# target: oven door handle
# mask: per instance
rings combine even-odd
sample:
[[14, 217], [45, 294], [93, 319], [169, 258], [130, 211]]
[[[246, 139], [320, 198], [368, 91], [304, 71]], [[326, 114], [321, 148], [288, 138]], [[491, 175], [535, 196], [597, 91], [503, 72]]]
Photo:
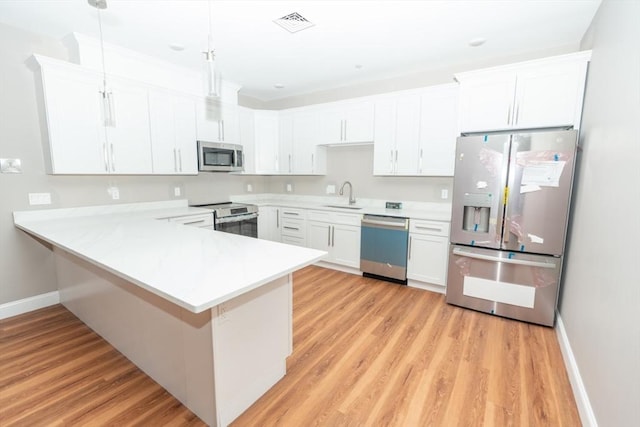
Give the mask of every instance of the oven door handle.
[[459, 248], [454, 248], [453, 253], [455, 255], [488, 261], [512, 264], [517, 265], [554, 269], [556, 268], [556, 264], [554, 263], [539, 262], [531, 261], [497, 257], [486, 255], [479, 254], [471, 252], [467, 252]]
[[242, 221], [254, 219], [258, 217], [258, 213], [251, 213], [253, 214], [238, 215], [220, 218], [216, 218], [216, 224], [220, 224], [234, 222], [240, 222]]

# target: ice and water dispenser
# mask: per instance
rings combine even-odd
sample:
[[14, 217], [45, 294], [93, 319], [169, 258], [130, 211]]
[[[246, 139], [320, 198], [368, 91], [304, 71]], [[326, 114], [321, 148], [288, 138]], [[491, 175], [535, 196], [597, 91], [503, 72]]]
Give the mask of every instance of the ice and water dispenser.
[[463, 200], [463, 229], [466, 231], [482, 233], [487, 233], [489, 229], [490, 210], [492, 202], [491, 194], [471, 193], [465, 193]]

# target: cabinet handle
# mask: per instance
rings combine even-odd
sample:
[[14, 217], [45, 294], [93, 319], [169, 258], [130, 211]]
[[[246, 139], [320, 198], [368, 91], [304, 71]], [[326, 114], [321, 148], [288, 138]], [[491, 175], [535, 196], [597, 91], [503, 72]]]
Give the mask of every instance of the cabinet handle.
[[395, 168], [394, 173], [398, 174], [397, 173], [398, 169], [398, 150], [395, 150], [395, 162], [394, 160]]
[[334, 247], [335, 245], [335, 226], [331, 226], [332, 237], [332, 241], [331, 246]]
[[512, 106], [510, 103], [508, 110], [507, 120], [507, 124], [510, 125], [511, 123], [511, 110]]
[[116, 170], [115, 166], [114, 151], [114, 147], [113, 143], [110, 144], [111, 152], [111, 167], [113, 172], [117, 171]]
[[517, 103], [516, 106], [515, 113], [515, 117], [514, 124], [518, 124], [519, 110], [519, 103]]
[[176, 148], [173, 149], [174, 165], [174, 172], [177, 172], [178, 170], [177, 163], [177, 159]]
[[202, 220], [198, 220], [186, 222], [183, 223], [183, 225], [188, 225], [200, 223], [204, 223], [205, 221], [203, 218]]
[[178, 149], [178, 155], [179, 167], [179, 171], [182, 172], [182, 164], [181, 149]]
[[107, 144], [105, 143], [103, 143], [103, 154], [105, 170], [107, 172], [109, 172], [108, 157]]
[[331, 245], [331, 226], [328, 226], [327, 231], [328, 231], [328, 235], [327, 238], [328, 236], [327, 246], [330, 247]]
[[292, 230], [300, 231], [299, 230], [299, 228], [287, 226], [282, 227], [285, 229]]
[[423, 154], [423, 149], [420, 149], [419, 160], [419, 173], [422, 174], [422, 170]]
[[311, 172], [314, 173], [315, 171], [314, 155], [312, 152], [311, 157]]
[[221, 120], [222, 141], [224, 141], [226, 140], [225, 135], [225, 121], [223, 120]]
[[394, 150], [390, 150], [390, 173], [393, 173], [394, 170], [393, 155]]
[[409, 244], [408, 253], [408, 257], [409, 261], [411, 259], [412, 247], [412, 236], [409, 236]]
[[283, 211], [283, 215], [292, 215], [299, 216], [299, 213], [297, 212], [291, 212]]
[[276, 209], [276, 228], [280, 228], [279, 221], [279, 209]]
[[290, 153], [288, 156], [288, 172], [291, 173], [292, 171], [292, 159], [291, 159], [292, 157]]
[[343, 141], [347, 141], [347, 121], [345, 118], [344, 123], [344, 136]]
[[429, 230], [435, 231], [442, 232], [442, 228], [434, 227], [420, 226], [416, 225], [415, 227], [416, 229]]

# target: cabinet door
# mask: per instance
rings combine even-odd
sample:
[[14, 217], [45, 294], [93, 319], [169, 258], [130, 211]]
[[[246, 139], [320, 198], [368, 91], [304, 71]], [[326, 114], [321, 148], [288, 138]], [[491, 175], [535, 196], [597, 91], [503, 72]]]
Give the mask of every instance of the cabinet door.
[[434, 236], [410, 233], [410, 237], [409, 252], [407, 268], [407, 277], [414, 280], [445, 286], [446, 284], [446, 276], [448, 252], [448, 241], [447, 237], [439, 236]]
[[373, 171], [374, 175], [390, 175], [394, 173], [395, 135], [395, 102], [390, 98], [378, 100], [375, 105], [375, 130], [374, 153], [374, 160]]
[[149, 118], [153, 160], [153, 174], [197, 174], [197, 154], [196, 131], [195, 102], [189, 97], [158, 90], [154, 90], [149, 92]]
[[420, 146], [418, 156], [418, 174], [428, 176], [453, 176], [454, 169], [456, 140], [458, 135], [458, 85], [448, 85], [440, 87], [434, 87], [421, 96]]
[[510, 72], [496, 72], [475, 76], [468, 76], [460, 81], [460, 128], [462, 132], [495, 130], [509, 128], [512, 120], [516, 80], [515, 74]]
[[239, 127], [238, 108], [236, 105], [228, 104], [222, 104], [221, 121], [220, 125], [222, 138], [220, 139], [224, 142], [237, 144], [239, 140]]
[[273, 241], [280, 241], [279, 216], [279, 212], [278, 208], [269, 206], [259, 207], [258, 224], [258, 238]]
[[514, 120], [516, 126], [520, 128], [526, 128], [573, 125], [579, 127], [585, 83], [586, 69], [586, 60], [563, 62], [534, 67], [518, 73], [515, 115]]
[[361, 227], [346, 225], [341, 225], [332, 225], [331, 236], [332, 243], [331, 254], [332, 262], [350, 267], [359, 268], [360, 264], [360, 237]]
[[70, 68], [66, 69], [42, 67], [43, 86], [48, 132], [50, 157], [49, 173], [56, 174], [108, 174], [105, 140], [105, 130], [101, 122], [101, 101], [99, 93], [100, 83], [97, 75]]
[[401, 97], [396, 100], [395, 125], [395, 149], [394, 158], [396, 175], [418, 175], [418, 148], [420, 140], [420, 95], [410, 95]]
[[329, 107], [323, 107], [319, 112], [319, 119], [320, 133], [319, 144], [336, 144], [344, 142], [344, 121], [343, 110], [338, 106], [333, 106]]
[[298, 174], [311, 174], [315, 173], [316, 158], [315, 157], [319, 127], [318, 116], [316, 112], [312, 111], [306, 111], [304, 112], [297, 112], [293, 114], [292, 133], [292, 150], [293, 154], [292, 167], [292, 172]]
[[219, 100], [215, 100], [208, 98], [202, 97], [197, 100], [197, 140], [219, 142], [238, 143], [239, 139], [239, 130], [238, 107], [234, 105], [223, 103]]
[[278, 113], [269, 111], [254, 111], [254, 125], [255, 129], [254, 140], [254, 152], [255, 172], [268, 174], [278, 172], [279, 127], [278, 118]]
[[107, 141], [109, 145], [111, 172], [121, 174], [152, 174], [152, 159], [149, 120], [148, 93], [147, 89], [120, 79], [110, 78], [108, 83], [113, 93], [113, 106], [115, 114], [115, 127], [107, 126]]
[[374, 103], [370, 101], [357, 102], [359, 103], [347, 104], [344, 116], [344, 142], [369, 142], [374, 140]]
[[[327, 223], [312, 221], [307, 222], [307, 246], [310, 248], [326, 251], [330, 251], [331, 237], [331, 226]], [[331, 261], [329, 258], [327, 261]]]
[[175, 95], [173, 98], [173, 106], [175, 126], [175, 144], [177, 156], [178, 173], [194, 175], [198, 173], [197, 145], [196, 128], [196, 118], [195, 103], [192, 97]]
[[293, 117], [292, 113], [284, 113], [279, 116], [279, 133], [278, 137], [277, 172], [284, 174], [288, 174], [293, 172], [293, 155], [294, 157], [293, 148], [294, 141], [293, 130]]

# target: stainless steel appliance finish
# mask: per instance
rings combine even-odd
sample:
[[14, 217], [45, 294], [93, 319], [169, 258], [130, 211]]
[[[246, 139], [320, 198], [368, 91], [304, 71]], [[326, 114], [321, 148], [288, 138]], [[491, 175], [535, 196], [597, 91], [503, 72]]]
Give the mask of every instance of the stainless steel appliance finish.
[[361, 224], [361, 254], [360, 269], [365, 276], [387, 279], [399, 283], [406, 284], [407, 280], [406, 276], [409, 227], [409, 219], [407, 218], [373, 215], [364, 215]]
[[223, 172], [244, 171], [244, 161], [243, 146], [236, 144], [232, 144], [213, 142], [197, 141], [198, 151], [198, 159], [199, 171], [216, 172]]
[[504, 133], [460, 137], [457, 142], [456, 163], [452, 203], [451, 242], [447, 288], [447, 302], [503, 316], [550, 326], [554, 324], [571, 195], [577, 139], [577, 130], [539, 130], [512, 134]]
[[221, 203], [194, 205], [192, 206], [212, 209], [214, 217], [214, 229], [220, 231], [257, 238], [258, 234], [257, 222], [258, 214], [258, 207], [254, 205], [227, 202]]

